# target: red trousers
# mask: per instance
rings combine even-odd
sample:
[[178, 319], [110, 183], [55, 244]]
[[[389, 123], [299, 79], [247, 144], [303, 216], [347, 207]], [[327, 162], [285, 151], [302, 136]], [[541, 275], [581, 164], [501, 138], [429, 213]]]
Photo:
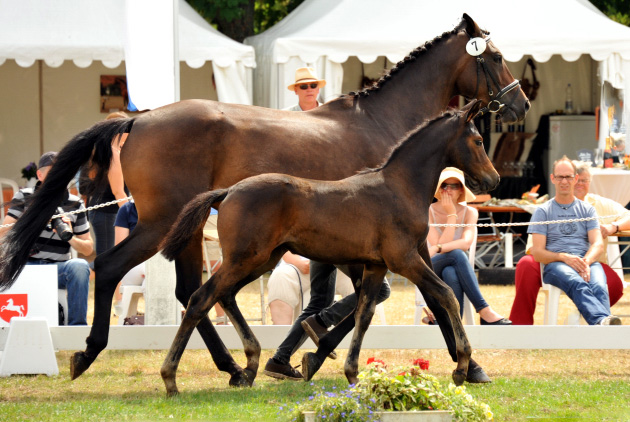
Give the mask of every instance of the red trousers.
[[[515, 282], [516, 292], [513, 304], [509, 318], [514, 325], [533, 325], [537, 296], [541, 286], [541, 282], [540, 263], [536, 262], [532, 255], [525, 255], [518, 261], [515, 272]], [[606, 275], [611, 307], [623, 296], [623, 285], [622, 281], [614, 270], [606, 264], [601, 263]]]

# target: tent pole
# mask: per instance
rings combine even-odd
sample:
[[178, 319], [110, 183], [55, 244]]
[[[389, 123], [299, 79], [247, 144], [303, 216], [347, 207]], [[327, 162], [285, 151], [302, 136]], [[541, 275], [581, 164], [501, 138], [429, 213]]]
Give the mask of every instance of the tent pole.
[[39, 155], [41, 156], [44, 152], [44, 144], [43, 121], [43, 61], [38, 59], [38, 84], [39, 102], [38, 106], [39, 110]]

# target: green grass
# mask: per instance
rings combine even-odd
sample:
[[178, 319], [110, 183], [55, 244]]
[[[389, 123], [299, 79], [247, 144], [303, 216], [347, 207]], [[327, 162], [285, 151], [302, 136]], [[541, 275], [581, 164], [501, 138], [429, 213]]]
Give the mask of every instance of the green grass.
[[[276, 381], [263, 375], [261, 370], [253, 388], [235, 389], [227, 386], [228, 375], [217, 372], [206, 351], [189, 351], [184, 354], [178, 375], [178, 385], [181, 395], [168, 399], [158, 371], [166, 352], [134, 351], [105, 351], [90, 369], [76, 381], [70, 381], [68, 374], [69, 351], [57, 353], [60, 373], [58, 377], [34, 376], [16, 376], [0, 379], [0, 421], [204, 421], [271, 421], [282, 420], [278, 414], [280, 406], [304, 400], [317, 388], [347, 388], [342, 369], [346, 351], [338, 350], [341, 359], [327, 362], [315, 378], [313, 386], [305, 382]], [[630, 376], [628, 366], [630, 353], [623, 351], [477, 351], [475, 355], [495, 381], [487, 385], [466, 385], [473, 397], [490, 405], [497, 421], [630, 421]], [[424, 356], [431, 361], [430, 372], [444, 382], [449, 382], [453, 365], [444, 351], [364, 351], [360, 360], [362, 366], [368, 356], [377, 356], [394, 365], [402, 364], [415, 357]], [[234, 352], [238, 363], [244, 362], [243, 352]], [[264, 350], [261, 362], [266, 362], [272, 352]]]

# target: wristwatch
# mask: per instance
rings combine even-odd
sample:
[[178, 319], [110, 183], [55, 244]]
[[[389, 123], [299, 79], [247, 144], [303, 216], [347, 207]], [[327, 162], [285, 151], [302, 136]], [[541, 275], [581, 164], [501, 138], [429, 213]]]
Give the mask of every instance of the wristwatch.
[[612, 222], [611, 225], [612, 225], [617, 229], [614, 232], [614, 234], [618, 233], [620, 231], [619, 227], [619, 223], [617, 222]]

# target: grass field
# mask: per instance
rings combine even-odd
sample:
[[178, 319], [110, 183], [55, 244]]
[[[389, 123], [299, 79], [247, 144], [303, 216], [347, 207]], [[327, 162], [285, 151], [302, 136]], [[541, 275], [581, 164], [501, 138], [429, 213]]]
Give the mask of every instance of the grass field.
[[[0, 379], [0, 421], [151, 421], [155, 420], [200, 421], [281, 421], [278, 411], [280, 406], [307, 398], [315, 388], [345, 388], [347, 384], [342, 374], [346, 350], [337, 350], [341, 358], [335, 361], [328, 360], [314, 379], [314, 385], [303, 382], [278, 382], [260, 373], [252, 389], [232, 389], [227, 386], [228, 376], [216, 370], [207, 351], [188, 351], [184, 354], [178, 375], [179, 396], [173, 399], [166, 398], [159, 372], [166, 351], [105, 351], [87, 372], [74, 382], [68, 378], [70, 352], [59, 352], [57, 356], [60, 372], [59, 377], [33, 376], [16, 376]], [[630, 352], [622, 350], [478, 350], [473, 354], [494, 380], [490, 385], [469, 385], [468, 389], [474, 397], [491, 405], [496, 421], [630, 421]], [[375, 356], [394, 366], [408, 364], [411, 359], [421, 357], [430, 361], [430, 372], [447, 383], [454, 366], [444, 350], [397, 351], [393, 350], [363, 350], [359, 364], [364, 365], [368, 357]], [[392, 325], [411, 324], [414, 310], [414, 294], [410, 284], [394, 282], [392, 296], [385, 303], [387, 322]], [[513, 286], [481, 286], [484, 297], [501, 314], [508, 317], [513, 295]], [[256, 286], [249, 286], [237, 297], [246, 317], [260, 314], [260, 301]], [[630, 314], [628, 297], [624, 297], [612, 311], [618, 314]], [[543, 297], [541, 294], [536, 319], [537, 324], [542, 322]], [[563, 296], [561, 304], [561, 317], [568, 313], [570, 307]], [[241, 351], [233, 351], [237, 362], [244, 364], [245, 358]], [[264, 350], [261, 359], [262, 366], [274, 351]], [[298, 364], [303, 351], [299, 351], [294, 358], [294, 364]], [[630, 319], [624, 318], [624, 324], [630, 324]]]

